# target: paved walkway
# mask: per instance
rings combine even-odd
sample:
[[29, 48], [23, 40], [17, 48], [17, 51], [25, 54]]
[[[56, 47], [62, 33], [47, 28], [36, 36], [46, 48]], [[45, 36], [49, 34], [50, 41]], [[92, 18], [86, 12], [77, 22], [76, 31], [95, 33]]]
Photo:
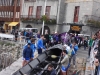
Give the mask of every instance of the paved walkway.
[[[80, 71], [80, 73], [78, 75], [85, 75], [85, 71], [86, 69], [85, 69], [86, 68], [86, 61], [88, 56], [88, 49], [84, 50], [84, 48], [83, 47], [79, 49], [77, 53], [77, 56], [76, 56], [76, 66], [74, 67], [73, 65], [71, 65], [70, 69], [69, 69], [68, 73], [69, 72], [68, 75], [72, 75], [76, 71], [76, 72], [79, 72]], [[71, 64], [72, 64], [72, 63]]]
[[[0, 73], [0, 75], [11, 75], [22, 67], [22, 57], [18, 59], [18, 60], [11, 64], [11, 66], [7, 67], [7, 68], [2, 70]], [[35, 52], [35, 59], [38, 55], [37, 52]]]
[[92, 67], [90, 70], [90, 64], [89, 60], [87, 60], [86, 65], [85, 75], [91, 75], [91, 71]]

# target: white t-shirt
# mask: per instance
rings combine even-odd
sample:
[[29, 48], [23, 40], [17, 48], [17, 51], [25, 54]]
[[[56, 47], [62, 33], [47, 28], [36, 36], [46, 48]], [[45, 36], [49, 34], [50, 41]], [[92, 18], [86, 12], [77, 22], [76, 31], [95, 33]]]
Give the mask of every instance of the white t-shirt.
[[66, 46], [67, 53], [68, 52], [71, 50], [69, 46]]

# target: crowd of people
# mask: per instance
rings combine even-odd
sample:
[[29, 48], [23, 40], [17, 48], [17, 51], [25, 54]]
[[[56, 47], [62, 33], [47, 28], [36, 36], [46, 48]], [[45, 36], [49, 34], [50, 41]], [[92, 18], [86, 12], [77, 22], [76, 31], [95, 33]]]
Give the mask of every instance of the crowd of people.
[[[75, 66], [76, 55], [78, 48], [78, 39], [76, 39], [77, 35], [76, 38], [74, 35], [74, 39], [73, 39], [69, 41], [70, 37], [68, 40], [64, 41], [63, 40], [62, 42], [63, 38], [62, 39], [60, 35], [62, 34], [58, 35], [57, 33], [50, 35], [47, 33], [44, 35], [37, 34], [37, 40], [35, 37], [31, 37], [27, 39], [27, 43], [24, 47], [23, 52], [23, 61], [22, 65], [24, 66], [25, 65], [30, 61], [33, 60], [34, 57], [34, 53], [37, 49], [38, 54], [40, 54], [49, 47], [57, 44], [63, 44], [64, 45], [62, 53], [63, 60], [62, 58], [61, 65], [62, 63], [61, 70], [63, 75], [66, 75], [66, 72], [70, 66], [71, 60], [72, 58], [73, 60], [73, 65]], [[52, 70], [51, 75], [56, 75], [56, 71], [54, 70]], [[48, 69], [51, 68], [53, 68], [53, 65], [51, 64]], [[27, 36], [27, 31], [26, 34]]]
[[[33, 60], [35, 51], [37, 50], [38, 54], [43, 54], [41, 53], [49, 47], [57, 44], [61, 44], [65, 47], [63, 47], [62, 55], [63, 59], [62, 58], [61, 65], [62, 65], [61, 68], [62, 75], [66, 75], [66, 71], [67, 71], [71, 64], [72, 62], [74, 68], [76, 65], [76, 56], [78, 49], [82, 46], [83, 46], [85, 51], [88, 46], [88, 38], [77, 34], [65, 33], [67, 32], [59, 34], [56, 32], [52, 34], [45, 33], [47, 34], [43, 35], [40, 35], [40, 33], [35, 34], [30, 30], [19, 31], [17, 30], [12, 34], [15, 35], [15, 41], [18, 41], [18, 37], [21, 36], [23, 36], [22, 39], [26, 39], [25, 40], [27, 44], [23, 47], [23, 61], [22, 66], [24, 66], [29, 62]], [[51, 63], [48, 67], [48, 70], [52, 71], [51, 74], [52, 75], [56, 75], [56, 71], [54, 69], [52, 64]], [[89, 51], [88, 55], [90, 58], [90, 53], [92, 48], [92, 44], [94, 40], [92, 37], [89, 42]], [[73, 59], [73, 63], [72, 61]], [[50, 70], [51, 69], [53, 70]]]
[[[95, 65], [91, 67], [93, 67], [92, 71], [92, 75], [100, 75], [100, 29], [99, 31], [95, 33], [92, 37], [89, 42], [89, 49], [90, 63], [93, 65]], [[95, 66], [95, 67], [94, 68], [94, 66]]]
[[[25, 65], [30, 61], [33, 60], [35, 51], [37, 50], [38, 54], [43, 54], [41, 53], [49, 47], [57, 44], [61, 44], [65, 47], [63, 47], [62, 56], [63, 58], [61, 62], [62, 66], [61, 67], [62, 75], [66, 75], [66, 71], [67, 71], [71, 64], [72, 63], [74, 68], [76, 65], [76, 56], [77, 52], [81, 46], [83, 46], [85, 51], [87, 48], [88, 47], [89, 48], [88, 53], [88, 58], [93, 59], [93, 61], [96, 65], [95, 71], [95, 75], [99, 75], [100, 73], [99, 74], [100, 70], [99, 72], [100, 68], [100, 63], [99, 65], [100, 60], [99, 55], [100, 57], [100, 52], [99, 48], [100, 44], [99, 38], [100, 40], [100, 31], [99, 31], [92, 37], [88, 39], [87, 37], [84, 37], [80, 35], [76, 34], [65, 33], [59, 34], [56, 32], [54, 34], [50, 34], [46, 33], [45, 35], [41, 35], [38, 33], [33, 36], [33, 35], [32, 31], [24, 31], [20, 32], [20, 34], [17, 32], [15, 33], [16, 39], [15, 38], [16, 42], [18, 37], [17, 36], [19, 35], [25, 36], [24, 40], [25, 39], [27, 43], [24, 47], [23, 50], [23, 61], [22, 65], [24, 66]], [[52, 75], [56, 75], [56, 71], [54, 69], [52, 64], [51, 63], [48, 67], [48, 70], [52, 71], [51, 74]], [[94, 55], [95, 61], [93, 58]], [[73, 64], [72, 61], [72, 59], [73, 60]], [[98, 62], [98, 66], [97, 64]]]

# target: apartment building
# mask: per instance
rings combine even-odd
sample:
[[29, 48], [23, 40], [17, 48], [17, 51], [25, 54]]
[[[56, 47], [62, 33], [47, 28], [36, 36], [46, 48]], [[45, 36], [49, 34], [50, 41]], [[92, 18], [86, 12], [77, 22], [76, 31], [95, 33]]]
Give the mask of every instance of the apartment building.
[[[38, 28], [39, 32], [41, 30], [43, 22], [42, 21], [43, 16], [44, 18], [43, 14], [44, 16], [44, 11], [45, 9], [45, 13], [47, 20], [46, 18], [44, 29], [45, 32], [45, 29], [49, 30], [49, 32], [51, 32], [55, 31], [56, 27], [56, 24], [61, 23], [61, 20], [62, 22], [64, 18], [62, 19], [61, 19], [64, 15], [62, 17], [61, 13], [58, 12], [62, 12], [60, 11], [65, 9], [63, 7], [62, 10], [60, 6], [62, 6], [60, 5], [64, 3], [65, 4], [64, 0], [46, 0], [48, 1], [45, 0], [23, 0], [22, 5], [21, 17], [20, 22], [20, 28], [33, 28], [31, 27], [36, 28]], [[46, 1], [46, 7], [44, 10], [45, 5], [45, 1]]]
[[6, 30], [11, 30], [16, 27], [18, 28], [19, 27], [20, 13], [21, 4], [21, 0], [0, 0], [0, 27], [5, 29]]
[[[68, 24], [67, 25], [59, 26], [59, 30], [61, 27], [62, 31], [61, 32], [69, 31], [71, 28], [70, 24], [67, 23], [71, 23], [73, 25], [83, 25], [81, 24], [87, 25], [87, 21], [90, 20], [94, 20], [92, 19], [97, 20], [98, 20], [98, 19], [100, 16], [100, 9], [99, 4], [100, 6], [100, 0], [66, 0], [65, 5], [66, 3], [66, 5], [65, 9], [66, 7], [65, 12], [64, 23]], [[91, 32], [90, 28], [86, 26], [83, 26], [82, 29], [82, 33], [86, 34], [88, 31], [89, 35]]]

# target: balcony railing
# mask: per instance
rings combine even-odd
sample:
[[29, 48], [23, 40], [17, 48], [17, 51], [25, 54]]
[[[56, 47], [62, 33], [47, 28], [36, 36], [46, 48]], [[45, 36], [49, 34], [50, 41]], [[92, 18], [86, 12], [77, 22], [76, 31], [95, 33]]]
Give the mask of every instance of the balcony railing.
[[[21, 15], [21, 21], [24, 22], [29, 22], [40, 23], [38, 24], [42, 23], [42, 15], [40, 16], [36, 15], [38, 16], [34, 15], [31, 16], [27, 15]], [[52, 15], [51, 14], [48, 18], [47, 16], [47, 20], [44, 22], [47, 24], [56, 24], [56, 16]]]
[[[13, 22], [13, 18], [7, 18], [3, 17], [1, 18], [0, 16], [0, 21], [11, 22]], [[19, 22], [19, 18], [15, 18], [14, 22], [15, 20], [15, 22]]]
[[[31, 19], [41, 19], [42, 18], [42, 14], [41, 16], [39, 15], [40, 16], [36, 15], [30, 15], [32, 16], [26, 15], [21, 15], [21, 18], [26, 19], [24, 18]], [[52, 15], [51, 15], [47, 18], [50, 19], [56, 19], [56, 16]]]

